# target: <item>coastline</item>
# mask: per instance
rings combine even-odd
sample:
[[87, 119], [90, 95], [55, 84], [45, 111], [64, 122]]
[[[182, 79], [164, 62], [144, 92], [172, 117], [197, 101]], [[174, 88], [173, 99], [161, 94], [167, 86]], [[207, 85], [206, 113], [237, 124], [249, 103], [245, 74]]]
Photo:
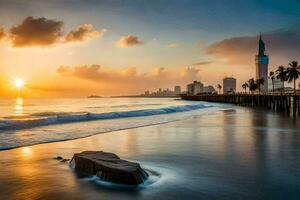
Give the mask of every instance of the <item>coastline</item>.
[[[0, 136], [0, 151], [3, 150], [11, 149], [23, 146], [27, 146], [37, 144], [54, 142], [65, 141], [92, 136], [98, 134], [141, 127], [167, 123], [184, 119], [197, 115], [216, 111], [223, 109], [217, 107], [201, 104], [190, 104], [188, 105], [163, 107], [159, 109], [148, 109], [119, 112], [113, 112], [100, 114], [97, 116], [107, 116], [106, 118], [95, 120], [87, 120], [84, 118], [77, 122], [75, 121], [71, 123], [65, 121], [57, 124], [53, 123], [48, 125], [32, 127], [22, 129], [8, 130], [3, 132]], [[56, 118], [58, 122], [60, 118]]]
[[[289, 118], [270, 112], [258, 111], [251, 109], [234, 107], [230, 110], [219, 111], [201, 116], [195, 116], [188, 119], [163, 124], [111, 132], [73, 140], [29, 146], [8, 150], [0, 152], [1, 166], [7, 166], [0, 169], [0, 199], [7, 199], [37, 198], [46, 199], [81, 199], [85, 198], [94, 199], [104, 198], [115, 199], [150, 199], [163, 197], [167, 199], [210, 199], [214, 198], [221, 199], [277, 199], [288, 194], [296, 200], [299, 196], [298, 189], [300, 186], [300, 182], [297, 178], [299, 160], [300, 140], [298, 132], [300, 126], [299, 122], [292, 122]], [[139, 162], [147, 169], [153, 170], [158, 174], [158, 178], [154, 180], [148, 185], [136, 188], [124, 188], [100, 182], [96, 180], [77, 177], [67, 164], [60, 162], [52, 158], [59, 156], [66, 158], [71, 158], [73, 154], [86, 150], [101, 150], [115, 153], [125, 159]], [[272, 171], [272, 174], [262, 174], [265, 170]]]

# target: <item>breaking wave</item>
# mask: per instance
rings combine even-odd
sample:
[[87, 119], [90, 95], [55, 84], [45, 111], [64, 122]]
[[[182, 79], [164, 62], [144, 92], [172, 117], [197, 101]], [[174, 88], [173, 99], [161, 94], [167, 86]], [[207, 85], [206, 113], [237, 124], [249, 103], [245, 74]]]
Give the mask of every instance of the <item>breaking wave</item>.
[[17, 117], [10, 117], [0, 120], [0, 130], [13, 130], [29, 128], [40, 126], [59, 124], [87, 121], [96, 120], [101, 120], [123, 118], [138, 117], [142, 117], [156, 115], [169, 114], [179, 112], [183, 112], [212, 107], [213, 106], [201, 104], [190, 104], [192, 105], [174, 106], [167, 107], [156, 109], [147, 109], [128, 111], [117, 112], [97, 113], [84, 112], [74, 113], [59, 113], [51, 112], [35, 113], [27, 116]]

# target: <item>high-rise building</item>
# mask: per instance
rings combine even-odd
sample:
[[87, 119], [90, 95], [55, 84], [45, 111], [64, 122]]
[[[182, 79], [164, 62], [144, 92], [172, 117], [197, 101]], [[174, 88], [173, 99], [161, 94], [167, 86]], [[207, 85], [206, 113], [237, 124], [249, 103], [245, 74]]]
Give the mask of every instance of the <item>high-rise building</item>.
[[175, 85], [174, 90], [175, 95], [179, 95], [181, 92], [181, 87], [180, 86], [176, 86]]
[[232, 93], [234, 93], [236, 90], [236, 79], [232, 77], [225, 77], [223, 80], [223, 94]]
[[267, 92], [268, 90], [268, 68], [269, 58], [266, 54], [265, 56], [265, 44], [262, 39], [261, 35], [260, 34], [259, 43], [258, 53], [255, 58], [256, 66], [256, 79], [262, 79], [264, 80], [264, 84], [261, 87], [261, 91], [263, 92]]
[[203, 93], [203, 89], [204, 85], [199, 81], [195, 81], [192, 83], [187, 85], [187, 93], [191, 95], [196, 95], [200, 93]]
[[194, 86], [194, 93], [195, 95], [201, 93], [203, 93], [203, 89], [204, 85], [199, 81], [195, 81], [193, 82]]
[[187, 94], [192, 95], [193, 95], [193, 83], [189, 84], [187, 86]]

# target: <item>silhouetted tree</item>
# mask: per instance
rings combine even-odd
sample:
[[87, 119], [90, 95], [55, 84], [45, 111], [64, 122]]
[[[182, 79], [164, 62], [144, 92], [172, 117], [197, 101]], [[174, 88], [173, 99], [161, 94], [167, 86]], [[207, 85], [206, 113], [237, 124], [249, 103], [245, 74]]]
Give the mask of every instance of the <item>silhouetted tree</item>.
[[296, 80], [299, 78], [300, 74], [300, 66], [297, 61], [293, 61], [289, 63], [289, 67], [286, 70], [286, 79], [289, 83], [292, 82], [294, 83], [294, 94], [296, 94]]
[[269, 74], [269, 78], [271, 79], [272, 83], [272, 91], [274, 94], [274, 81], [276, 78], [275, 74], [272, 70]]
[[286, 68], [283, 66], [279, 66], [277, 70], [276, 71], [276, 78], [282, 81], [283, 83], [283, 93], [285, 89], [284, 87], [284, 83], [287, 79], [286, 72]]
[[247, 91], [247, 87], [249, 87], [249, 85], [246, 81], [242, 86], [245, 91], [245, 93], [247, 93], [246, 89]]
[[261, 85], [264, 85], [264, 79], [258, 79], [254, 82], [256, 82], [258, 89], [260, 95], [261, 92]]
[[258, 89], [258, 86], [253, 78], [251, 79], [249, 79], [248, 82], [249, 87], [249, 91], [251, 91], [252, 95], [254, 91]]
[[219, 94], [221, 94], [221, 92], [222, 86], [219, 84], [218, 83], [217, 87], [219, 91]]

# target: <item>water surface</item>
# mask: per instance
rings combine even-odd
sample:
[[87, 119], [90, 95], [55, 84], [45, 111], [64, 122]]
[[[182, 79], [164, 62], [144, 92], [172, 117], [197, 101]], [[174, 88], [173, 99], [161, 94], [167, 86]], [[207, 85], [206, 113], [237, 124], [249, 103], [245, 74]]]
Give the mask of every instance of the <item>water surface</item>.
[[[156, 199], [263, 199], [300, 199], [300, 137], [299, 132], [300, 124], [298, 120], [293, 120], [275, 113], [238, 107], [233, 107], [229, 110], [219, 111], [196, 115], [187, 119], [164, 124], [112, 132], [75, 140], [24, 147], [0, 152], [0, 199]], [[67, 165], [51, 158], [59, 155], [70, 159], [75, 152], [80, 152], [85, 150], [101, 150], [113, 152], [126, 159], [141, 162], [142, 166], [158, 173], [158, 178], [151, 184], [135, 188], [118, 187], [101, 183], [93, 179], [77, 177]]]

